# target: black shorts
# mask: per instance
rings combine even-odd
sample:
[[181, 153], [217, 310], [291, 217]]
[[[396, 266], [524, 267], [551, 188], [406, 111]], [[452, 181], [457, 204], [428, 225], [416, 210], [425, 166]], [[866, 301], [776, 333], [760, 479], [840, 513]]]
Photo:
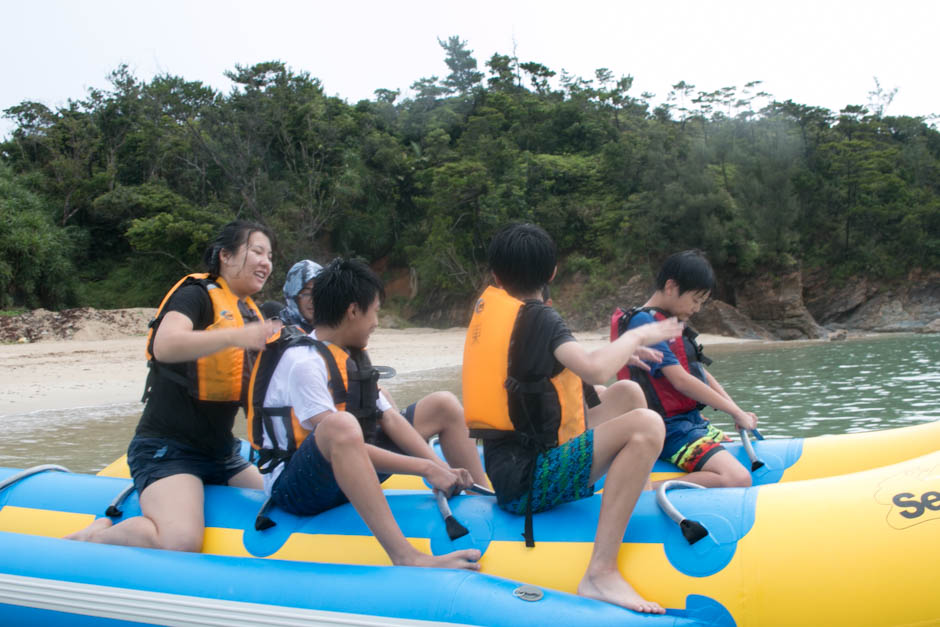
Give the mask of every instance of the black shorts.
[[127, 455], [127, 462], [138, 494], [142, 493], [144, 489], [157, 480], [179, 474], [190, 474], [199, 477], [204, 484], [226, 485], [230, 479], [251, 465], [240, 453], [241, 446], [239, 440], [233, 437], [231, 455], [221, 458], [211, 457], [202, 452], [170, 439], [135, 436], [129, 444]]
[[[375, 446], [399, 454], [406, 454], [389, 437], [379, 425], [376, 437]], [[417, 403], [413, 403], [399, 413], [414, 427], [414, 414]]]

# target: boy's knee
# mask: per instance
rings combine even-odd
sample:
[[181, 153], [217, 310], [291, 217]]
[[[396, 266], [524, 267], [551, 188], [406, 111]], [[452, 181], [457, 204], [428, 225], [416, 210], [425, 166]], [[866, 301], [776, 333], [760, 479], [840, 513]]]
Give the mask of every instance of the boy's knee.
[[425, 399], [429, 404], [431, 409], [437, 413], [444, 415], [451, 419], [458, 419], [463, 420], [463, 410], [462, 406], [457, 398], [453, 393], [445, 391], [439, 391], [428, 395]]
[[466, 430], [462, 404], [452, 392], [440, 391], [427, 395], [421, 402], [421, 416], [416, 415], [416, 428], [419, 421], [438, 433], [445, 430], [460, 429]]
[[358, 443], [364, 443], [362, 429], [357, 419], [351, 414], [347, 412], [336, 412], [324, 417], [316, 427], [315, 435], [317, 444], [323, 449], [335, 446], [354, 445]]
[[724, 478], [723, 485], [726, 487], [752, 487], [752, 477], [750, 472], [743, 466], [739, 464], [737, 466], [732, 468], [729, 472], [724, 473]]
[[624, 411], [640, 408], [648, 408], [643, 390], [637, 383], [631, 380], [619, 380], [611, 385], [608, 389], [607, 394], [616, 394], [616, 398], [624, 407]]
[[632, 444], [644, 447], [657, 454], [661, 451], [665, 437], [665, 428], [663, 420], [656, 412], [646, 409], [637, 409], [627, 414], [629, 422], [624, 424], [629, 426], [629, 431], [625, 433]]
[[635, 411], [642, 417], [640, 423], [643, 434], [659, 447], [661, 448], [665, 439], [665, 423], [661, 416], [655, 411], [647, 409], [640, 409]]

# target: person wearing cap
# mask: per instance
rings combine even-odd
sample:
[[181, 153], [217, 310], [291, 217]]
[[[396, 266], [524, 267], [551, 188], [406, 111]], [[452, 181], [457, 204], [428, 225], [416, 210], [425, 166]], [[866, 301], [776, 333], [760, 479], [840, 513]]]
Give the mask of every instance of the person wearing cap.
[[314, 315], [312, 293], [315, 277], [322, 269], [321, 265], [309, 259], [304, 259], [294, 264], [287, 273], [283, 290], [286, 306], [281, 310], [279, 317], [285, 325], [295, 325], [303, 328], [305, 332], [310, 333], [313, 329], [313, 319]]

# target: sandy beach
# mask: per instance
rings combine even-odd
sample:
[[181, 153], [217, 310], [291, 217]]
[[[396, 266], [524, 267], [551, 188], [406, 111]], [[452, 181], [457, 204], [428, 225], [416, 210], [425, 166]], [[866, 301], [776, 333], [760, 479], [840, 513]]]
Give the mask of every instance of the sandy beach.
[[[0, 345], [0, 416], [36, 411], [134, 402], [140, 398], [148, 369], [143, 357], [145, 336], [106, 339], [81, 339]], [[369, 348], [373, 362], [391, 365], [400, 373], [407, 374], [438, 368], [460, 366], [465, 332], [463, 328], [440, 330], [424, 328], [380, 329], [373, 334]], [[608, 342], [606, 330], [574, 334], [590, 349]], [[708, 345], [743, 342], [748, 340], [704, 335], [700, 339]]]

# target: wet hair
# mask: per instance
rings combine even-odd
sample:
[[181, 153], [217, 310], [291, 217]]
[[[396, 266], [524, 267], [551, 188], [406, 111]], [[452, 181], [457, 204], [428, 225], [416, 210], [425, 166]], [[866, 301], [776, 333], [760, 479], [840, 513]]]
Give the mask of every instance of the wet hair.
[[665, 260], [656, 278], [656, 287], [659, 291], [664, 289], [667, 281], [671, 279], [677, 284], [680, 295], [688, 291], [701, 292], [711, 292], [714, 288], [716, 281], [713, 269], [702, 251], [693, 249], [672, 254]]
[[257, 223], [243, 220], [236, 220], [224, 225], [215, 238], [209, 245], [204, 254], [204, 261], [209, 273], [216, 276], [220, 274], [221, 259], [219, 254], [224, 250], [233, 255], [242, 245], [247, 243], [252, 233], [259, 232], [265, 235], [269, 240], [273, 250], [274, 244], [274, 235], [267, 227]]
[[502, 228], [494, 237], [488, 249], [488, 259], [489, 267], [500, 283], [511, 295], [523, 295], [532, 293], [548, 284], [555, 270], [557, 263], [556, 245], [546, 231], [539, 226], [527, 223], [515, 223]]
[[314, 326], [338, 327], [342, 322], [350, 304], [355, 303], [362, 312], [366, 311], [378, 296], [380, 303], [386, 298], [382, 281], [366, 264], [358, 260], [336, 258], [328, 264], [317, 274], [313, 289], [314, 319]]

